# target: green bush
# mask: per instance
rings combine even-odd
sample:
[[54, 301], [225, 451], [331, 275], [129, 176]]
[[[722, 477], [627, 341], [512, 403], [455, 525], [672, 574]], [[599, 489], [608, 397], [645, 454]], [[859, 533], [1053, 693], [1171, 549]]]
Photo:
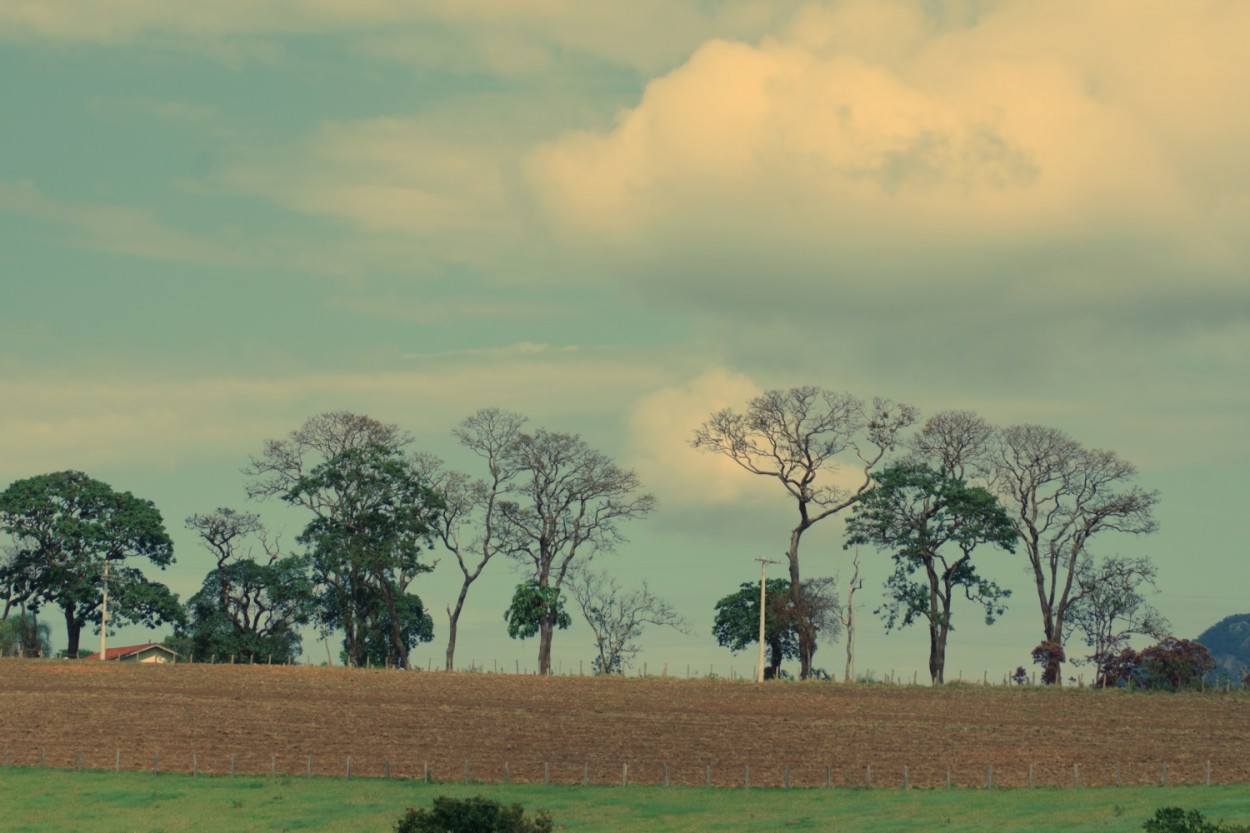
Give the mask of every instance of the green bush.
[[1198, 810], [1187, 811], [1178, 807], [1164, 807], [1156, 810], [1154, 817], [1144, 822], [1143, 829], [1148, 833], [1246, 833], [1250, 828], [1240, 825], [1232, 826], [1208, 822]]
[[434, 799], [432, 809], [408, 808], [396, 824], [394, 833], [551, 833], [554, 824], [547, 811], [539, 810], [533, 819], [526, 819], [521, 804], [506, 806], [478, 795], [467, 799], [457, 799], [441, 796]]

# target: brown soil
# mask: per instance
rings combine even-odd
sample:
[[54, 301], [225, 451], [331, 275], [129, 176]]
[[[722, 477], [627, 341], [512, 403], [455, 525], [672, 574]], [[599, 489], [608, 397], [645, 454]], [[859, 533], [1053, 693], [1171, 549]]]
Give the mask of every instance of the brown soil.
[[420, 778], [427, 769], [435, 780], [477, 780], [542, 782], [545, 768], [554, 782], [620, 783], [626, 764], [630, 783], [670, 783], [702, 785], [709, 775], [714, 786], [741, 786], [748, 772], [751, 786], [792, 786], [864, 785], [870, 772], [873, 786], [899, 787], [906, 773], [911, 787], [943, 787], [949, 774], [954, 785], [984, 786], [991, 769], [994, 786], [1024, 786], [1057, 785], [1127, 783], [1160, 783], [1165, 763], [1170, 784], [1211, 782], [1250, 783], [1250, 700], [1244, 693], [1167, 693], [963, 686], [934, 689], [907, 686], [775, 683], [458, 674], [326, 668], [210, 665], [142, 666], [136, 664], [0, 660], [0, 751], [7, 765], [137, 769], [224, 774], [234, 768], [240, 773], [305, 775], [310, 764], [318, 775], [354, 775]]

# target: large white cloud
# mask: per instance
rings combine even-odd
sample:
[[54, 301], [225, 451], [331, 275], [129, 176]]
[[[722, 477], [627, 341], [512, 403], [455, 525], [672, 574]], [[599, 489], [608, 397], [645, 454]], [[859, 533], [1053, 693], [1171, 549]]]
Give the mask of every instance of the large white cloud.
[[835, 259], [880, 280], [918, 281], [923, 274], [948, 273], [1010, 249], [1016, 259], [1029, 251], [1138, 243], [1157, 248], [1196, 268], [1219, 273], [1244, 253], [1240, 230], [1249, 216], [1250, 164], [1241, 150], [1250, 139], [1250, 120], [1236, 101], [1250, 83], [1250, 65], [1234, 32], [1250, 30], [1250, 7], [1219, 2], [1155, 3], [1006, 2], [995, 4], [976, 21], [952, 24], [926, 15], [920, 3], [858, 1], [805, 11], [783, 33], [754, 43], [714, 40], [703, 45], [683, 65], [651, 82], [636, 106], [621, 113], [613, 130], [573, 132], [534, 151], [528, 170], [556, 225], [572, 240], [620, 246], [624, 251], [653, 248], [766, 251], [795, 261]]

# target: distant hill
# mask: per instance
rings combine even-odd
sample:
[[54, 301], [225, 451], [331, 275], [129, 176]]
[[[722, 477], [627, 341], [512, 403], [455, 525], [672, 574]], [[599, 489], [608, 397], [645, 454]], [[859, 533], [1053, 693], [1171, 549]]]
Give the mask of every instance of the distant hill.
[[1220, 668], [1239, 679], [1250, 666], [1250, 613], [1230, 615], [1206, 630], [1196, 640], [1207, 647]]

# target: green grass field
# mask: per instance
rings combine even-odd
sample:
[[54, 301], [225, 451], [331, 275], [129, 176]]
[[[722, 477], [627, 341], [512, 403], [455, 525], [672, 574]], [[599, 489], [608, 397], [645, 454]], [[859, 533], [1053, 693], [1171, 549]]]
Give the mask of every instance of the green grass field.
[[85, 772], [10, 767], [0, 772], [0, 827], [9, 833], [174, 833], [178, 831], [322, 831], [386, 833], [407, 806], [427, 806], [436, 795], [463, 797], [478, 794], [506, 803], [520, 802], [529, 810], [544, 808], [552, 813], [558, 829], [573, 831], [865, 831], [1048, 831], [1063, 830], [1138, 831], [1158, 806], [1176, 806], [1199, 810], [1211, 820], [1250, 822], [1250, 790], [1243, 786], [1142, 787], [1089, 789], [983, 790], [748, 790], [666, 788], [432, 784], [399, 781], [278, 778], [191, 777], [187, 775]]

